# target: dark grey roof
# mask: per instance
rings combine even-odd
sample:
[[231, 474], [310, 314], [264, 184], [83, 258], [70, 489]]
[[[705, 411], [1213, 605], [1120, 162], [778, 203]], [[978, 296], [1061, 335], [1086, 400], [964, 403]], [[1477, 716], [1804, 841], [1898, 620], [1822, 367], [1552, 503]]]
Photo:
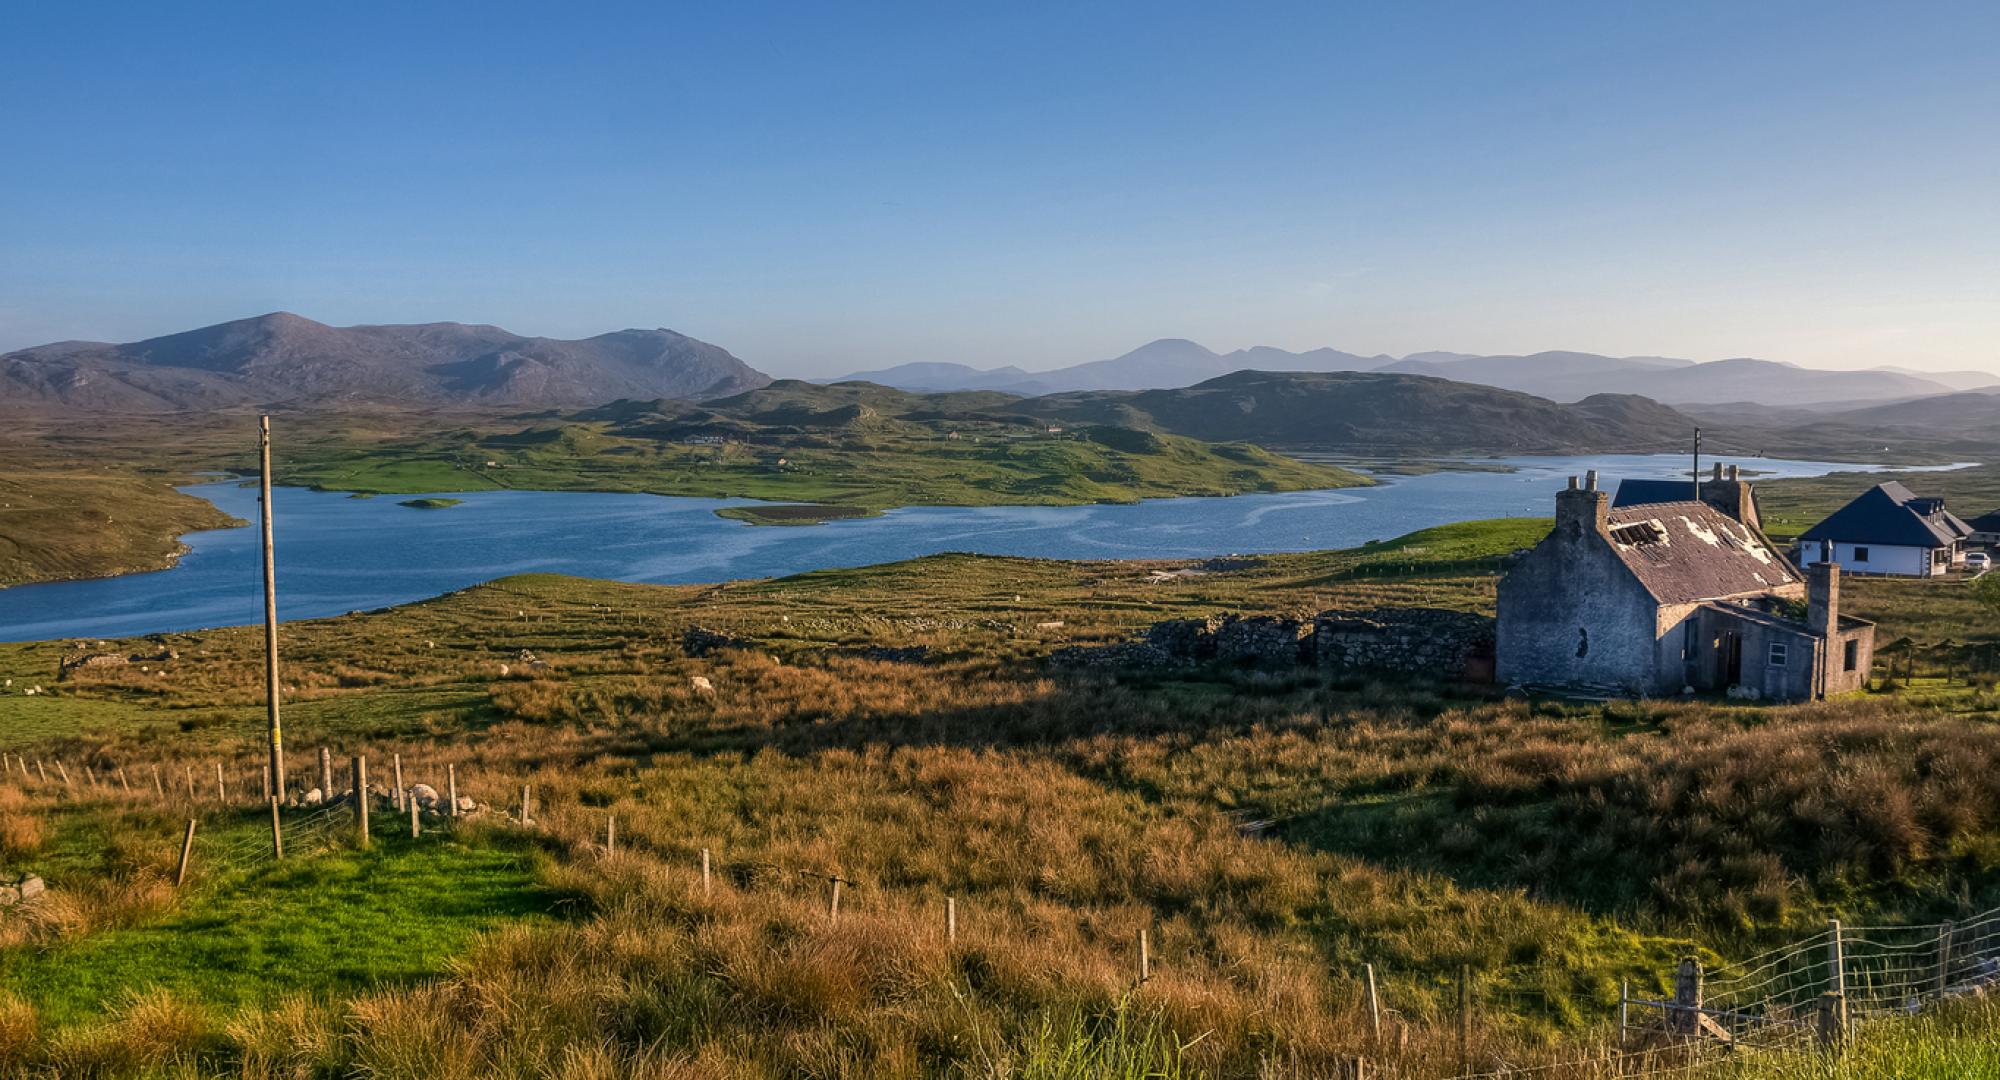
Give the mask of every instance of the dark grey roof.
[[1967, 522], [1968, 529], [1975, 532], [1988, 533], [2000, 532], [2000, 508], [1986, 514], [1974, 518]]
[[1945, 510], [1927, 516], [1908, 504], [1920, 498], [1901, 483], [1893, 481], [1877, 485], [1801, 535], [1801, 539], [1928, 548], [1948, 547], [1971, 532], [1970, 527]]
[[1692, 501], [1694, 492], [1692, 480], [1624, 479], [1620, 483], [1613, 500], [1613, 507]]
[[1758, 531], [1735, 520], [1710, 505], [1689, 500], [1612, 509], [1609, 516], [1612, 549], [1660, 604], [1675, 604], [1760, 594], [1802, 581], [1797, 571]]

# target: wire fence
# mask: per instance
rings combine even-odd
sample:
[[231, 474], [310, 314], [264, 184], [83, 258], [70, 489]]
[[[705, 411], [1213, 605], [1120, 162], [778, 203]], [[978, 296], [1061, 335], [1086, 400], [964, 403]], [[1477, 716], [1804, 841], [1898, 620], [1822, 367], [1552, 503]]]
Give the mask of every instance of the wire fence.
[[[1620, 992], [1615, 1041], [1566, 1060], [1519, 1065], [1497, 1064], [1452, 1074], [1447, 1080], [1496, 1080], [1502, 1076], [1551, 1080], [1676, 1076], [1708, 1069], [1731, 1054], [1824, 1054], [1845, 1044], [1858, 1026], [1908, 1018], [1956, 997], [2000, 991], [2000, 907], [1958, 921], [1905, 925], [1844, 925], [1839, 922], [1749, 957], [1709, 962], [1685, 959], [1668, 980], [1673, 995], [1657, 1001]], [[283, 862], [352, 849], [361, 833], [358, 799], [364, 801], [375, 835], [403, 830], [414, 817], [417, 835], [431, 835], [459, 820], [460, 793], [483, 795], [486, 801], [468, 798], [467, 814], [574, 833], [577, 813], [596, 814], [577, 803], [543, 808], [528, 785], [502, 776], [460, 777], [454, 763], [408, 761], [393, 753], [384, 780], [358, 792], [352, 764], [307, 773], [286, 801], [272, 798], [251, 781], [258, 772], [209, 761], [203, 770], [186, 763], [107, 770], [0, 754], [0, 778], [60, 799], [127, 802], [186, 812], [201, 833], [188, 842], [197, 878], [268, 870]], [[701, 887], [717, 882], [816, 880], [828, 887], [829, 917], [839, 918], [842, 887], [859, 885], [835, 874], [756, 863], [724, 864], [699, 849]], [[1490, 983], [1477, 996], [1487, 1007], [1502, 1003], [1523, 1016], [1538, 1007], [1554, 1019], [1546, 990]], [[597, 850], [649, 849], [644, 839], [619, 837], [607, 811]], [[1355, 1058], [1357, 1075], [1389, 1077], [1437, 1076]], [[1144, 986], [1151, 960], [1143, 930], [1138, 934], [1137, 985]], [[1461, 987], [1461, 1032], [1470, 1032], [1473, 995], [1468, 984]], [[957, 914], [947, 898], [947, 932], [957, 941]], [[1380, 1010], [1370, 970], [1368, 1007]], [[1461, 1061], [1476, 1060], [1461, 1041]]]

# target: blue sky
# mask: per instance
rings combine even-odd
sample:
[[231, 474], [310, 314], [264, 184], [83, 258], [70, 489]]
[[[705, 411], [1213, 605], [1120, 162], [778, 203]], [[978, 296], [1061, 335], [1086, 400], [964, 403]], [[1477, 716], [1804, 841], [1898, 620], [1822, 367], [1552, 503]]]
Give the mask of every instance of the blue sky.
[[1748, 354], [1824, 366], [2000, 367], [2000, 4], [1679, 3], [1654, 4], [1441, 4], [241, 4], [13, 4], [0, 11], [0, 349], [71, 337], [126, 340], [282, 308], [332, 323], [464, 320], [557, 337], [665, 325], [720, 344], [772, 373], [819, 375], [919, 359], [1048, 367], [1111, 356], [1158, 336], [1188, 336], [1222, 350], [1262, 343], [1366, 352], [1584, 350], [1713, 358]]

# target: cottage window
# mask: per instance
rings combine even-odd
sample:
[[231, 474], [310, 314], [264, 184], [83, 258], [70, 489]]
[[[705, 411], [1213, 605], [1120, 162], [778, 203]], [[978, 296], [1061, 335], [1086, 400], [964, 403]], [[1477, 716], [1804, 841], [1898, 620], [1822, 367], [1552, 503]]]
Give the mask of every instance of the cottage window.
[[1850, 639], [1845, 642], [1844, 651], [1844, 670], [1851, 672], [1856, 670], [1858, 666], [1858, 640]]
[[1784, 642], [1771, 642], [1769, 648], [1769, 657], [1768, 661], [1770, 666], [1779, 667], [1787, 666], [1788, 660], [1788, 644]]
[[1869, 561], [1869, 548], [1864, 546], [1858, 546], [1853, 549], [1853, 561], [1860, 563], [1864, 563]]

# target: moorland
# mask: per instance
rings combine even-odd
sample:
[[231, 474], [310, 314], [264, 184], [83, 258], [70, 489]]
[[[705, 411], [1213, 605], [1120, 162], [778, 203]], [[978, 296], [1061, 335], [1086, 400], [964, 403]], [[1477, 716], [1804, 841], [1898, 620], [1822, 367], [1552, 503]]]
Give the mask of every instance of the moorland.
[[[355, 849], [342, 810], [285, 810], [294, 845], [283, 863], [265, 856], [271, 818], [254, 797], [263, 726], [260, 635], [240, 628], [86, 645], [89, 651], [158, 658], [56, 675], [76, 641], [0, 646], [0, 676], [44, 692], [0, 695], [0, 750], [18, 757], [0, 791], [0, 845], [8, 866], [42, 873], [55, 901], [7, 923], [0, 1051], [13, 1066], [72, 1075], [1321, 1076], [1358, 1054], [1408, 1077], [1602, 1055], [1622, 983], [1658, 996], [1684, 953], [1731, 974], [1736, 961], [1842, 918], [1881, 927], [1959, 917], [2000, 904], [2000, 732], [1993, 615], [1967, 581], [1854, 581], [1846, 608], [1911, 641], [1913, 663], [1850, 700], [1777, 708], [1718, 701], [1525, 701], [1486, 687], [1285, 669], [1077, 670], [1049, 662], [1062, 646], [1125, 640], [1166, 617], [1416, 605], [1490, 611], [1495, 569], [1547, 524], [1513, 520], [1447, 527], [1360, 549], [1210, 564], [1069, 563], [963, 556], [710, 586], [641, 586], [543, 576], [506, 578], [421, 604], [284, 627], [285, 718], [300, 785], [317, 783], [312, 753], [367, 754], [378, 779], [391, 760], [442, 790], [447, 769], [481, 811], [410, 838], [384, 809], [369, 849]], [[1841, 1066], [1862, 1077], [1969, 1076], [1991, 1066], [1992, 1011], [1978, 1004], [1871, 1031]], [[1714, 1075], [1813, 1075], [1811, 1059], [1753, 1058]], [[170, 886], [183, 824], [200, 820], [191, 885]], [[1360, 1003], [1370, 964], [1391, 1017], [1377, 1038]], [[1460, 1044], [1457, 979], [1470, 969], [1475, 1020]], [[1152, 978], [1134, 980], [1135, 934], [1148, 930]], [[523, 784], [534, 788], [534, 828], [511, 820]], [[829, 877], [846, 885], [837, 920], [827, 910]], [[66, 762], [72, 783], [25, 774]], [[219, 762], [232, 799], [207, 796]], [[1543, 1076], [1608, 1076], [1579, 1064]]]

